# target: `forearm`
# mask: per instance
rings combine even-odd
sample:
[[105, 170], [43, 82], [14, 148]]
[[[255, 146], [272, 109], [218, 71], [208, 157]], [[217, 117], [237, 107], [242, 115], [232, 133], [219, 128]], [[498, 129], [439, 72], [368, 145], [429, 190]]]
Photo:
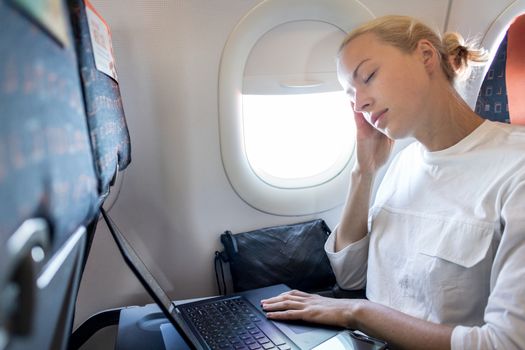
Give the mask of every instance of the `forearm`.
[[367, 234], [368, 228], [368, 214], [369, 210], [371, 189], [375, 175], [354, 170], [351, 174], [350, 184], [346, 202], [340, 222], [336, 233], [335, 248], [336, 252], [342, 249], [348, 245], [361, 239]]
[[452, 327], [433, 323], [416, 318], [382, 305], [363, 299], [343, 299], [329, 298], [294, 290], [266, 300], [261, 301], [262, 306], [268, 317], [273, 320], [302, 320], [315, 323], [359, 330], [373, 337], [387, 341], [392, 349], [427, 350], [451, 350], [451, 343]]
[[348, 318], [349, 322], [348, 327], [358, 329], [371, 336], [386, 340], [390, 344], [392, 349], [405, 349], [416, 350], [420, 349], [431, 350], [451, 349], [451, 341], [452, 327], [433, 323], [416, 318], [382, 305], [365, 300], [361, 300], [353, 309]]

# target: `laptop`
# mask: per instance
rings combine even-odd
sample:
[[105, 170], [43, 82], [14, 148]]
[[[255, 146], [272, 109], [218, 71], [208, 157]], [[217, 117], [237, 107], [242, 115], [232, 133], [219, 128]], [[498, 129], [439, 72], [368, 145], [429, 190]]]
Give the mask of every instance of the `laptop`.
[[260, 300], [272, 297], [290, 289], [282, 284], [243, 292], [226, 296], [208, 298], [193, 302], [177, 304], [171, 300], [106, 212], [101, 208], [102, 215], [126, 263], [153, 299], [168, 320], [189, 348], [198, 349], [259, 349], [296, 350], [311, 349], [339, 333], [341, 329], [301, 323], [278, 322], [267, 319], [260, 305]]

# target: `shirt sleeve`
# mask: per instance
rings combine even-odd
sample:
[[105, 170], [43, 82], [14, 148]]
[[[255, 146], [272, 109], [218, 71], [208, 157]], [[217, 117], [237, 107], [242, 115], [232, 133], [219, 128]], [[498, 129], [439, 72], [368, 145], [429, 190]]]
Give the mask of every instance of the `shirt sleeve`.
[[336, 227], [327, 240], [324, 247], [338, 284], [341, 288], [350, 290], [363, 289], [366, 284], [367, 262], [368, 258], [369, 236], [367, 235], [362, 239], [347, 246], [343, 249], [335, 253], [335, 238], [338, 228]]
[[472, 327], [458, 326], [454, 328], [451, 340], [451, 350], [467, 350], [504, 349], [508, 350], [525, 349], [525, 282], [525, 222], [525, 211], [522, 204], [525, 199], [525, 181], [523, 181], [509, 197], [502, 209], [502, 223], [504, 227], [500, 244], [496, 253], [491, 273], [491, 290], [484, 316], [485, 324], [479, 327]]

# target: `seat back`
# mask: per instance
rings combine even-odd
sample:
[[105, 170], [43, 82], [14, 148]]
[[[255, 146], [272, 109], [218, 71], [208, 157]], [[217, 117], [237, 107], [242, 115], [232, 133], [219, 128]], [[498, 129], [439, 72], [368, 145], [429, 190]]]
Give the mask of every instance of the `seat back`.
[[507, 34], [500, 44], [481, 86], [475, 108], [476, 113], [489, 120], [504, 122], [508, 123], [510, 122], [507, 93], [506, 78], [507, 46]]
[[79, 1], [58, 1], [54, 11], [36, 6], [30, 2], [0, 1], [0, 168], [0, 349], [65, 349], [71, 332], [76, 296], [90, 241], [95, 230], [100, 206], [108, 194], [110, 182], [114, 179], [117, 167], [123, 170], [130, 162], [129, 136], [124, 118], [118, 85], [110, 78], [89, 70], [90, 62], [80, 54], [91, 41], [82, 38], [82, 25], [87, 23], [85, 11], [74, 12], [74, 8], [84, 4]]
[[479, 92], [475, 110], [478, 114], [485, 118], [490, 120], [516, 124], [525, 124], [525, 102], [523, 98], [523, 92], [525, 88], [525, 46], [522, 39], [525, 34], [525, 15], [521, 15], [514, 20], [501, 42], [485, 77]]
[[[115, 169], [124, 170], [131, 161], [131, 152], [130, 139], [125, 117], [119, 86], [117, 82], [107, 75], [97, 70], [94, 58], [86, 11], [86, 5], [83, 0], [69, 0], [68, 2], [76, 45], [80, 73], [84, 95], [88, 123], [95, 161], [95, 166], [99, 181], [98, 185], [100, 193], [107, 194], [111, 183], [117, 173]], [[88, 3], [92, 11], [96, 10]]]

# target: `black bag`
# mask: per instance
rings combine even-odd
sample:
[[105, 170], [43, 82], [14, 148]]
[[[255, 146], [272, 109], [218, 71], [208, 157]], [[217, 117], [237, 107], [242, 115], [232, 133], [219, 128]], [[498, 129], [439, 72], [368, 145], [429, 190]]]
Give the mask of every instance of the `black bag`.
[[233, 234], [228, 230], [219, 236], [225, 250], [215, 253], [215, 270], [219, 292], [222, 293], [217, 266], [221, 269], [223, 289], [226, 295], [226, 286], [221, 262], [229, 262], [234, 291], [236, 292], [283, 283], [294, 289], [312, 292], [333, 288], [336, 280], [324, 250], [324, 244], [331, 231], [322, 219], [302, 223], [265, 228], [243, 233]]

